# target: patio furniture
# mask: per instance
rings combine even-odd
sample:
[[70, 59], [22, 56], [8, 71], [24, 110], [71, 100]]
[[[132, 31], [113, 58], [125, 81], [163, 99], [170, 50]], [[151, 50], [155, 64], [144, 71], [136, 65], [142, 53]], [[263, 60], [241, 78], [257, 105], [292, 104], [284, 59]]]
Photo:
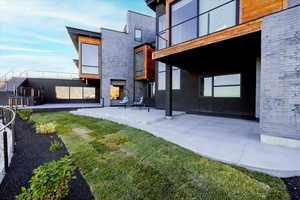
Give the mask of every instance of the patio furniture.
[[138, 107], [142, 108], [143, 107], [147, 108], [148, 112], [150, 112], [150, 109], [151, 105], [148, 98], [144, 98], [143, 96], [139, 98], [134, 102], [133, 102], [132, 106], [134, 107]]
[[126, 106], [127, 106], [129, 102], [129, 99], [126, 95], [119, 103], [122, 107], [123, 105], [126, 110]]
[[145, 103], [143, 95], [142, 97], [140, 97], [135, 101], [133, 102], [132, 106], [138, 106], [136, 107], [141, 106], [145, 106]]

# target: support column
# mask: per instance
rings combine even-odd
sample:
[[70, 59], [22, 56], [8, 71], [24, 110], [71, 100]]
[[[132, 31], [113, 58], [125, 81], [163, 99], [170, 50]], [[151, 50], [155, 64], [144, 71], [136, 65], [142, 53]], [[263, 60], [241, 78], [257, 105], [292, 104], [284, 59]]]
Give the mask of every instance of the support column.
[[165, 102], [166, 117], [167, 117], [171, 118], [172, 116], [173, 105], [172, 98], [172, 66], [170, 65], [166, 65], [166, 104]]

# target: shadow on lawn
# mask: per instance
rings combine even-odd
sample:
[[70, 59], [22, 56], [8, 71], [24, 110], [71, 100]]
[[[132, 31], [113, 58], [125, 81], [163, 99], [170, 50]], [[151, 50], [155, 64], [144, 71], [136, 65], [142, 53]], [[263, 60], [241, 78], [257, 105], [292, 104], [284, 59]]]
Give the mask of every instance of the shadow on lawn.
[[[59, 141], [63, 143], [58, 136], [54, 134], [46, 135], [36, 134], [35, 130], [32, 124], [26, 122], [17, 117], [16, 126], [17, 140], [16, 151], [13, 157], [9, 170], [5, 177], [0, 186], [0, 200], [10, 200], [15, 199], [15, 196], [21, 192], [21, 187], [24, 186], [27, 188], [29, 187], [28, 181], [32, 176], [32, 170], [45, 163], [56, 160], [68, 155], [68, 152], [65, 146], [64, 146], [59, 150], [55, 152], [50, 152], [49, 149], [51, 142], [55, 141]], [[71, 181], [71, 186], [69, 196], [63, 200], [93, 200], [94, 198], [90, 190], [89, 186], [86, 182], [78, 169], [75, 172], [76, 179]]]

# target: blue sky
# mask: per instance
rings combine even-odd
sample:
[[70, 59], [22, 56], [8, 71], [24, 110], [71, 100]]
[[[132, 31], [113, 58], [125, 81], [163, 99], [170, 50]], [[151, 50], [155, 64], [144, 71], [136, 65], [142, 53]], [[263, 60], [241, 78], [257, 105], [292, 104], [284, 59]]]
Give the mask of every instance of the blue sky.
[[79, 58], [66, 31], [65, 26], [81, 28], [93, 31], [99, 31], [100, 27], [104, 27], [118, 30], [122, 30], [126, 22], [126, 16], [127, 10], [131, 10], [154, 16], [154, 12], [147, 7], [144, 0], [0, 0], [0, 76], [9, 71], [14, 71], [16, 75], [24, 71], [37, 70], [42, 71], [77, 72], [72, 60], [74, 58]]

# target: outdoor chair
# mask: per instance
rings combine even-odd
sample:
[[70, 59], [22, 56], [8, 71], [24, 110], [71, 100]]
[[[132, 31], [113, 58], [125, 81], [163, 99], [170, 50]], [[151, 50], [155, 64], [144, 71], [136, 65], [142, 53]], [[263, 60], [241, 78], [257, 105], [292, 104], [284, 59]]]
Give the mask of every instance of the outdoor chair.
[[143, 96], [137, 99], [137, 100], [133, 102], [132, 106], [136, 106], [137, 107], [141, 106], [145, 106], [144, 97]]
[[129, 102], [129, 98], [126, 96], [118, 103], [121, 105], [125, 107], [126, 109], [126, 105], [127, 106]]

